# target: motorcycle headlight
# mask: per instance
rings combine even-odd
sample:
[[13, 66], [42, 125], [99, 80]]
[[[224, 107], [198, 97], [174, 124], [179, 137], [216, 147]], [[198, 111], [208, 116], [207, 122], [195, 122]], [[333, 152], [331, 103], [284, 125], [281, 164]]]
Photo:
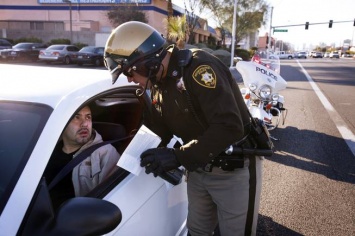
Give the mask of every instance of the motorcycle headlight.
[[251, 83], [250, 85], [249, 83], [249, 88], [251, 91], [255, 91], [257, 89], [257, 85], [253, 83]]
[[272, 94], [271, 98], [272, 98], [273, 101], [278, 101], [279, 97], [279, 95], [277, 94]]
[[268, 85], [264, 85], [260, 87], [259, 94], [262, 99], [269, 99], [271, 95], [272, 91], [271, 87], [267, 86]]

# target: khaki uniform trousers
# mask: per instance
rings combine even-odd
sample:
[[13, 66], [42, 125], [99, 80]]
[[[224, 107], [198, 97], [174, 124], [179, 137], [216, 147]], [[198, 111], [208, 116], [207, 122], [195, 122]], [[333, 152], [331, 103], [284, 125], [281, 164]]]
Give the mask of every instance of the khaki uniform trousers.
[[262, 181], [262, 166], [264, 157], [253, 156], [245, 159], [244, 168], [239, 168], [232, 171], [224, 171], [218, 167], [214, 167], [211, 172], [206, 172], [200, 168], [195, 171], [188, 173], [187, 184], [187, 190], [189, 203], [188, 210], [187, 227], [191, 236], [207, 236], [212, 235], [215, 228], [218, 224], [222, 236], [233, 236], [256, 235], [256, 230], [259, 207]]

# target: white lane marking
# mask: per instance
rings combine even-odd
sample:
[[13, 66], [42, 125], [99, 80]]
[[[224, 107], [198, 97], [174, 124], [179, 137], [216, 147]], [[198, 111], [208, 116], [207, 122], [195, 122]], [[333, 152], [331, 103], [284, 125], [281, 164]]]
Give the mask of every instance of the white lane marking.
[[330, 117], [335, 124], [340, 133], [348, 146], [353, 154], [354, 157], [355, 155], [355, 136], [338, 113], [327, 99], [319, 88], [308, 73], [307, 72], [300, 63], [301, 62], [297, 61], [298, 64], [302, 70], [306, 77], [310, 83], [313, 89], [319, 98], [323, 105], [327, 111]]

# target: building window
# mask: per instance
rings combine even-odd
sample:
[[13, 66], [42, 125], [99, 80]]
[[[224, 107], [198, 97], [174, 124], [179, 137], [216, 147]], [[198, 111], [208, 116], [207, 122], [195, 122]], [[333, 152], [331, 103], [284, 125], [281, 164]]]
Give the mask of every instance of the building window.
[[42, 22], [30, 22], [30, 29], [33, 30], [44, 30], [44, 23]]

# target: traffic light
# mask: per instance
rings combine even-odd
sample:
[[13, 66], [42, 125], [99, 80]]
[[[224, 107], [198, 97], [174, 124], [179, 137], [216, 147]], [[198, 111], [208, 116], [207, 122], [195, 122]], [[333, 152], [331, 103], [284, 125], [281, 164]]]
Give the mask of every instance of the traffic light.
[[333, 20], [330, 20], [329, 23], [329, 28], [332, 28]]
[[309, 22], [306, 22], [305, 26], [305, 30], [308, 30], [309, 26]]
[[355, 18], [354, 21], [353, 26], [355, 26]]

